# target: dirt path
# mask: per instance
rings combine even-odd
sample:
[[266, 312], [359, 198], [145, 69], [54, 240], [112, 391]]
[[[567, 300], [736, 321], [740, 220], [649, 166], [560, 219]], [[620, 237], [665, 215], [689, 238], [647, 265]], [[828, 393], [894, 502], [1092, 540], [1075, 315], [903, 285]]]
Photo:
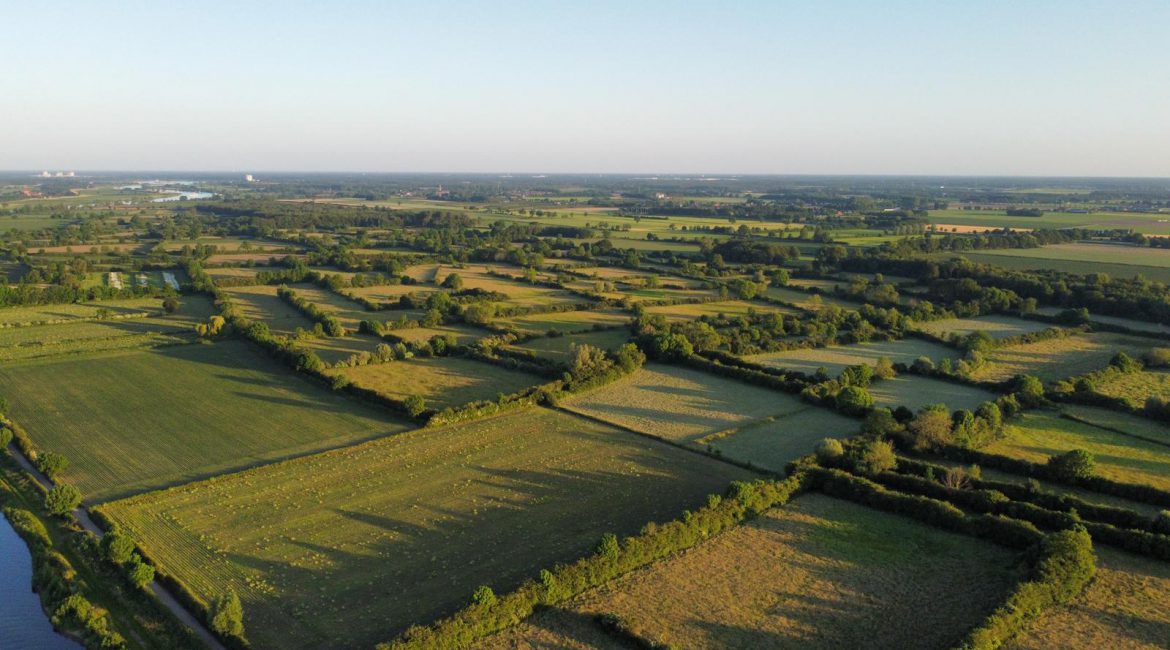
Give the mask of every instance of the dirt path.
[[[226, 650], [225, 646], [190, 612], [164, 587], [158, 581], [152, 581], [149, 588], [159, 600], [178, 620], [191, 629], [200, 640], [211, 650]], [[46, 489], [51, 489], [53, 485], [52, 481], [33, 466], [19, 449], [12, 445], [9, 450], [12, 456], [20, 466], [25, 471]], [[86, 509], [79, 507], [72, 512], [84, 530], [92, 533], [100, 539], [105, 533], [92, 519]]]

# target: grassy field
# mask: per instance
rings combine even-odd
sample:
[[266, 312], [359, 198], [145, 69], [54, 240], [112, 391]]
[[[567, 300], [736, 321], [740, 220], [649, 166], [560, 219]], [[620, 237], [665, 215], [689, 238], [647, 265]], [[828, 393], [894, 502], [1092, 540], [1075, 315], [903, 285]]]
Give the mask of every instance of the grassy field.
[[784, 287], [768, 287], [765, 292], [766, 297], [785, 302], [806, 310], [815, 311], [825, 306], [834, 306], [849, 310], [854, 310], [860, 307], [861, 303], [841, 299], [830, 295], [812, 294]]
[[973, 410], [984, 401], [993, 401], [997, 395], [979, 388], [921, 376], [905, 374], [894, 378], [875, 382], [868, 388], [876, 405], [891, 408], [902, 406], [915, 410], [930, 404], [943, 403], [952, 410], [963, 408]]
[[[431, 327], [406, 328], [391, 330], [393, 335], [407, 342], [420, 342], [428, 341], [435, 336], [443, 336], [450, 335], [454, 336], [459, 344], [468, 344], [491, 334], [491, 332], [471, 326], [459, 324], [450, 324]], [[383, 318], [388, 314], [399, 314], [406, 313], [414, 316], [413, 312], [400, 312], [383, 312]]]
[[692, 320], [702, 316], [715, 317], [719, 316], [734, 317], [775, 312], [790, 314], [797, 313], [793, 310], [766, 304], [737, 300], [728, 301], [687, 304], [668, 305], [647, 307], [646, 312], [650, 314], [661, 315], [670, 321]]
[[833, 347], [798, 349], [748, 356], [746, 360], [772, 367], [794, 370], [811, 374], [824, 367], [831, 376], [835, 376], [848, 367], [864, 364], [873, 365], [882, 357], [889, 358], [892, 362], [909, 364], [924, 356], [936, 361], [946, 358], [956, 359], [961, 355], [952, 348], [919, 339], [909, 338], [904, 340], [875, 342]]
[[1157, 397], [1163, 399], [1170, 399], [1170, 373], [1162, 371], [1140, 371], [1138, 372], [1112, 374], [1108, 380], [1096, 382], [1096, 389], [1099, 393], [1113, 397], [1121, 398], [1132, 407], [1138, 408], [1144, 406], [1148, 397]]
[[26, 428], [34, 442], [43, 449], [64, 454], [72, 462], [63, 479], [77, 485], [91, 503], [207, 476], [295, 454], [307, 453], [404, 430], [408, 427], [376, 410], [331, 393], [295, 376], [243, 342], [228, 341], [211, 345], [193, 345], [56, 360], [8, 364], [0, 368], [0, 379], [14, 419]]
[[12, 307], [0, 308], [0, 328], [51, 322], [64, 322], [75, 320], [94, 319], [103, 311], [115, 317], [155, 312], [161, 310], [161, 300], [150, 298], [136, 298], [136, 299], [101, 301], [92, 302]]
[[[48, 325], [0, 328], [0, 361], [13, 361], [123, 349], [154, 347], [187, 343], [194, 340], [194, 324], [205, 321], [214, 311], [211, 301], [203, 296], [185, 296], [178, 310], [169, 315], [162, 309], [161, 300], [148, 299], [136, 302], [136, 308], [122, 308], [116, 317], [98, 320], [75, 319]], [[72, 307], [89, 307], [89, 305], [68, 305]]]
[[311, 331], [316, 324], [306, 316], [277, 296], [277, 286], [261, 285], [225, 289], [246, 318], [265, 322], [273, 333], [289, 336], [294, 335], [297, 328]]
[[1008, 425], [1005, 437], [987, 446], [984, 451], [1041, 463], [1045, 463], [1050, 456], [1076, 449], [1086, 449], [1096, 457], [1096, 471], [1099, 475], [1123, 482], [1148, 484], [1163, 489], [1170, 489], [1170, 444], [1149, 441], [1095, 425], [1062, 418], [1054, 412], [1030, 412]]
[[607, 326], [616, 326], [628, 324], [632, 318], [631, 314], [615, 311], [580, 311], [538, 313], [511, 318], [494, 320], [495, 325], [512, 329], [524, 334], [545, 333], [550, 331], [565, 332], [576, 332], [588, 329], [596, 325]]
[[917, 329], [939, 336], [948, 336], [952, 334], [965, 335], [978, 331], [985, 332], [995, 339], [999, 339], [1047, 329], [1050, 325], [1041, 322], [1014, 318], [1006, 316], [989, 315], [969, 318], [956, 318], [914, 323]]
[[546, 381], [540, 377], [490, 364], [457, 357], [421, 358], [330, 371], [345, 377], [358, 386], [374, 390], [380, 394], [399, 400], [415, 395], [423, 396], [428, 407], [440, 409], [480, 400], [494, 400], [501, 393], [510, 393]]
[[238, 590], [244, 603], [250, 640], [257, 648], [366, 647], [390, 638], [412, 623], [426, 621], [463, 605], [478, 585], [487, 584], [502, 593], [543, 568], [590, 552], [603, 532], [631, 535], [649, 521], [664, 521], [700, 504], [708, 493], [724, 491], [729, 481], [746, 476], [741, 469], [558, 412], [538, 408], [442, 429], [428, 429], [110, 504], [104, 510], [140, 539], [148, 553], [205, 599], [213, 597], [229, 585]]
[[571, 362], [574, 345], [590, 345], [603, 349], [610, 350], [615, 349], [628, 342], [631, 336], [629, 330], [622, 328], [555, 337], [545, 337], [533, 339], [510, 347], [517, 350], [530, 352], [540, 357], [563, 363]]
[[928, 217], [930, 223], [943, 224], [951, 224], [989, 228], [1021, 228], [1026, 229], [1079, 227], [1083, 228], [1120, 229], [1131, 229], [1144, 234], [1170, 234], [1170, 225], [1166, 214], [1121, 213], [1097, 212], [1082, 214], [1047, 212], [1042, 217], [1015, 217], [1007, 216], [1004, 210], [972, 210], [948, 209], [930, 211]]
[[1165, 606], [1170, 600], [1170, 564], [1105, 547], [1097, 547], [1098, 567], [1096, 578], [1083, 593], [1070, 603], [1044, 612], [1021, 634], [1004, 646], [1008, 650], [1045, 650], [1051, 648], [1102, 648], [1132, 650], [1165, 648], [1170, 637], [1170, 609]]
[[951, 646], [999, 604], [1017, 578], [1012, 569], [1016, 556], [1009, 550], [818, 494], [808, 494], [683, 553], [617, 579], [556, 608], [538, 613], [523, 623], [489, 639], [480, 647], [492, 650], [511, 648], [620, 648], [624, 645], [595, 645], [589, 634], [590, 618], [601, 613], [617, 614], [641, 637], [673, 648], [937, 648]]
[[803, 411], [808, 406], [793, 396], [686, 368], [655, 364], [649, 364], [634, 375], [563, 402], [565, 408], [621, 426], [676, 442], [696, 442], [709, 435], [733, 430], [771, 418]]
[[716, 433], [699, 441], [724, 457], [780, 473], [784, 472], [787, 464], [795, 459], [813, 452], [819, 442], [828, 437], [841, 439], [851, 437], [859, 431], [860, 422], [817, 406], [805, 405], [803, 409], [784, 414], [777, 417], [749, 423], [741, 427]]
[[[988, 250], [976, 252], [965, 252], [961, 255], [974, 262], [991, 264], [1005, 268], [1016, 270], [1049, 269], [1078, 274], [1103, 273], [1119, 278], [1131, 278], [1141, 275], [1148, 279], [1163, 282], [1170, 282], [1170, 250], [1119, 244], [1078, 242], [1080, 243], [1056, 244], [1037, 248]], [[954, 257], [954, 253], [936, 254], [944, 259]]]
[[1150, 347], [1150, 340], [1141, 338], [1109, 333], [1080, 334], [994, 349], [986, 355], [989, 364], [973, 373], [973, 378], [981, 380], [1001, 381], [1018, 374], [1032, 374], [1045, 381], [1054, 381], [1104, 368], [1118, 351], [1124, 351], [1133, 356], [1139, 356]]

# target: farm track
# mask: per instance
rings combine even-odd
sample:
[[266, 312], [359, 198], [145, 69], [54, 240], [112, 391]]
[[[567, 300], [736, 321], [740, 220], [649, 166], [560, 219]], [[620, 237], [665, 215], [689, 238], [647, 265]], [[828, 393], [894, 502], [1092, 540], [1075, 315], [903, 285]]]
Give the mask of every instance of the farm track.
[[[220, 641], [163, 586], [158, 581], [151, 581], [150, 590], [161, 603], [181, 622], [193, 631], [207, 647], [213, 650], [227, 650]], [[19, 466], [47, 490], [53, 488], [53, 482], [32, 465], [24, 455], [13, 444], [8, 450]], [[92, 519], [86, 509], [80, 507], [72, 511], [83, 529], [94, 534], [99, 540], [104, 536], [104, 532]]]

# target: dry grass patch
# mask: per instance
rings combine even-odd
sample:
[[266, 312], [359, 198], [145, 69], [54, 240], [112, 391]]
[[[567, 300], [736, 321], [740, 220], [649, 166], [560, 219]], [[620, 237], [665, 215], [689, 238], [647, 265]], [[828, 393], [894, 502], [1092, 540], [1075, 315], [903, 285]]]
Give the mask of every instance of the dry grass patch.
[[1170, 635], [1170, 564], [1127, 553], [1107, 547], [1097, 547], [1098, 567], [1095, 579], [1082, 594], [1069, 604], [1044, 612], [1020, 635], [1004, 647], [1013, 650], [1046, 650], [1052, 648], [1107, 648], [1111, 650], [1154, 650], [1167, 647]]
[[1031, 374], [1045, 381], [1054, 381], [1100, 369], [1106, 366], [1117, 351], [1124, 351], [1135, 357], [1149, 349], [1150, 342], [1141, 338], [1109, 333], [1080, 334], [994, 349], [987, 356], [989, 363], [974, 373], [972, 377], [979, 380], [1002, 381], [1018, 374]]
[[345, 377], [356, 385], [373, 390], [390, 398], [401, 400], [416, 394], [424, 398], [428, 407], [439, 409], [481, 400], [495, 400], [500, 393], [508, 394], [544, 382], [542, 378], [522, 372], [458, 357], [441, 357], [437, 358], [421, 358], [329, 371]]
[[668, 320], [673, 321], [692, 320], [702, 316], [714, 317], [719, 316], [735, 317], [753, 314], [778, 313], [790, 314], [797, 313], [793, 310], [762, 303], [735, 300], [730, 301], [654, 306], [646, 308], [647, 313], [664, 316]]
[[449, 427], [426, 429], [110, 504], [103, 509], [138, 539], [149, 554], [201, 598], [210, 599], [233, 586], [243, 601], [249, 639], [258, 648], [370, 648], [416, 623], [424, 623], [463, 606], [477, 586], [485, 584], [504, 593], [545, 567], [590, 553], [603, 533], [634, 534], [647, 522], [671, 520], [747, 474], [738, 468], [560, 412], [532, 409]]
[[985, 332], [993, 338], [998, 339], [1030, 333], [1046, 329], [1052, 326], [1041, 322], [996, 315], [988, 315], [969, 318], [954, 318], [914, 323], [917, 329], [939, 336], [943, 337], [955, 334], [962, 336], [979, 331]]
[[791, 395], [686, 368], [657, 364], [648, 364], [633, 375], [588, 393], [566, 400], [563, 404], [567, 409], [641, 432], [674, 441], [696, 442], [705, 436], [769, 418], [802, 411], [807, 405]]
[[611, 327], [624, 325], [630, 322], [632, 315], [618, 311], [599, 311], [577, 310], [575, 311], [542, 313], [495, 320], [494, 324], [526, 334], [546, 333], [550, 331], [565, 332], [573, 332], [585, 330], [595, 326]]
[[973, 410], [986, 401], [994, 401], [998, 395], [979, 388], [921, 376], [905, 374], [894, 378], [874, 382], [869, 388], [876, 405], [891, 408], [902, 406], [915, 410], [930, 404], [942, 403], [952, 410], [959, 409]]
[[971, 538], [944, 532], [910, 520], [817, 494], [808, 494], [681, 554], [628, 574], [554, 609], [540, 612], [516, 627], [496, 635], [480, 646], [493, 649], [517, 648], [598, 647], [593, 645], [561, 645], [563, 638], [575, 639], [582, 621], [601, 613], [617, 614], [641, 637], [680, 648], [849, 648], [932, 649], [951, 646], [995, 608], [1018, 578], [1012, 568], [1017, 558], [1011, 551]]
[[530, 340], [510, 347], [516, 350], [530, 352], [539, 357], [563, 363], [571, 362], [574, 346], [588, 345], [607, 350], [614, 350], [630, 340], [630, 332], [624, 328], [620, 329], [554, 337], [544, 337]]
[[811, 374], [824, 367], [831, 376], [835, 376], [848, 367], [859, 365], [874, 365], [882, 357], [889, 358], [892, 362], [909, 364], [924, 356], [936, 361], [945, 358], [959, 358], [958, 352], [946, 346], [918, 339], [902, 339], [904, 340], [872, 342], [851, 345], [820, 348], [805, 348], [748, 356], [744, 359], [763, 365]]

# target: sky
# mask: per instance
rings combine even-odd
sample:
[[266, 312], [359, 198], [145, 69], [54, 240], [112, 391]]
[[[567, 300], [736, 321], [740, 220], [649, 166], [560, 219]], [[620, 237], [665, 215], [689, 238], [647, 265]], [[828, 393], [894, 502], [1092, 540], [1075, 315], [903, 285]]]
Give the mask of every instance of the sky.
[[446, 1], [122, 2], [101, 0], [41, 2], [0, 1], [0, 170], [359, 171], [1037, 175], [1170, 177], [1170, 1], [814, 1]]

